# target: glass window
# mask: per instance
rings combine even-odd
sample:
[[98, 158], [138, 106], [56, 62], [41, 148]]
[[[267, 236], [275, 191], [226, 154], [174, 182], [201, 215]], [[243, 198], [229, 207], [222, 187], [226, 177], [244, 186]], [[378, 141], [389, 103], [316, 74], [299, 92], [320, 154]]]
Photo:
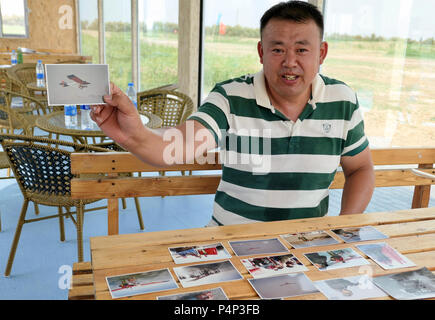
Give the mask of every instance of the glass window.
[[327, 0], [325, 8], [325, 37], [329, 44], [328, 56], [322, 68], [322, 74], [344, 81], [356, 91], [364, 116], [367, 134], [372, 147], [394, 147], [431, 146], [435, 145], [435, 111], [433, 89], [435, 85], [435, 23], [432, 12], [435, 7], [435, 3], [429, 1], [395, 0]]
[[5, 37], [27, 37], [27, 16], [26, 12], [27, 4], [25, 0], [18, 1], [4, 0], [0, 0], [0, 10], [1, 14], [0, 19], [0, 36]]
[[98, 39], [98, 7], [97, 0], [80, 0], [79, 7], [80, 24], [81, 36], [80, 38], [81, 42], [81, 54], [85, 56], [92, 56], [92, 63], [98, 63], [99, 58]]
[[109, 67], [110, 80], [125, 92], [128, 86], [128, 83], [132, 81], [132, 50], [131, 27], [131, 1], [108, 0], [104, 0], [104, 17], [105, 39], [105, 47], [106, 63]]
[[139, 41], [140, 91], [147, 90], [157, 87], [170, 84], [178, 83], [178, 0], [139, 0], [138, 6], [139, 16]]
[[251, 73], [256, 73], [262, 69], [257, 52], [257, 44], [260, 38], [260, 20], [265, 11], [281, 1], [277, 0], [205, 0], [203, 3], [203, 52], [201, 96], [204, 99], [216, 83], [229, 79]]

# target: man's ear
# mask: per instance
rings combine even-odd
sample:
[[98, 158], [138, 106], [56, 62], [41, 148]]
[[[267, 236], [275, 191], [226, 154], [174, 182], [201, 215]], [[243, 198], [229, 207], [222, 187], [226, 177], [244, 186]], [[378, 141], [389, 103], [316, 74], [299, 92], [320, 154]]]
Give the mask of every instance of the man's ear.
[[325, 41], [321, 43], [320, 52], [320, 61], [319, 63], [320, 65], [323, 64], [323, 63], [326, 58], [328, 51], [328, 43]]
[[261, 41], [259, 41], [257, 45], [257, 48], [258, 54], [260, 58], [260, 63], [263, 64], [263, 49]]

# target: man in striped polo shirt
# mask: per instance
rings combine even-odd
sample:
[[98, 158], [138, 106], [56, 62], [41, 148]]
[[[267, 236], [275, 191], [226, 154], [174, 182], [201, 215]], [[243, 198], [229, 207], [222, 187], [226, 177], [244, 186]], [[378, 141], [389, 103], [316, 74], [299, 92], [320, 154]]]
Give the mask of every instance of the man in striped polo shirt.
[[[323, 17], [316, 7], [304, 2], [291, 1], [276, 5], [266, 12], [261, 21], [261, 40], [258, 45], [258, 52], [263, 68], [261, 72], [226, 81], [217, 85], [197, 112], [177, 128], [184, 138], [182, 159], [177, 159], [189, 163], [202, 150], [220, 147], [223, 161], [223, 174], [215, 199], [213, 218], [209, 225], [243, 224], [258, 221], [270, 221], [324, 216], [328, 212], [329, 187], [340, 164], [345, 175], [346, 181], [343, 192], [341, 214], [362, 213], [370, 201], [374, 187], [374, 177], [373, 166], [362, 119], [355, 93], [343, 83], [326, 77], [317, 73], [327, 54], [328, 44], [323, 40]], [[168, 160], [164, 155], [171, 142], [164, 137], [168, 130], [159, 134], [143, 127], [139, 122], [138, 117], [125, 95], [112, 85], [112, 98], [106, 97], [106, 108], [94, 107], [92, 117], [106, 134], [144, 161], [156, 165], [169, 165]], [[198, 135], [204, 139], [195, 139]]]

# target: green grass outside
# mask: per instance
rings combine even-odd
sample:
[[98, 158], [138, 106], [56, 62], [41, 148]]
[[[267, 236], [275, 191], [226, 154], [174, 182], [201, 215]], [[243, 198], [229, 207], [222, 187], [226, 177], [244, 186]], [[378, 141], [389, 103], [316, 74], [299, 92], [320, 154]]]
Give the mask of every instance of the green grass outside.
[[[151, 37], [142, 39], [140, 46], [140, 70], [141, 88], [138, 90], [144, 90], [168, 84], [177, 83], [178, 69], [178, 48], [154, 42], [152, 41], [162, 39], [161, 37]], [[109, 66], [110, 80], [122, 89], [126, 90], [128, 83], [132, 81], [131, 64], [131, 42], [129, 33], [112, 33], [106, 37], [106, 62]], [[98, 63], [98, 37], [85, 32], [82, 35], [82, 55], [93, 56], [93, 63]], [[177, 43], [176, 37], [174, 42]]]
[[[404, 41], [349, 41], [329, 40], [329, 55], [322, 67], [322, 73], [345, 82], [363, 96], [369, 94], [371, 103], [367, 106], [372, 109], [400, 111], [410, 107], [433, 108], [431, 101], [432, 91], [435, 86], [435, 46], [427, 44], [411, 43]], [[207, 36], [205, 41], [203, 93], [207, 94], [217, 82], [259, 71], [261, 67], [257, 53], [257, 39], [215, 36]], [[171, 34], [141, 34], [140, 55], [140, 66], [141, 90], [177, 82], [178, 62], [177, 35]], [[110, 66], [111, 80], [124, 89], [131, 80], [131, 56], [130, 33], [106, 33], [106, 48], [107, 62]], [[98, 58], [98, 36], [84, 32], [83, 37], [83, 54], [94, 56], [94, 63]], [[427, 117], [431, 122], [435, 113]], [[400, 98], [393, 99], [394, 94]]]
[[21, 25], [10, 25], [6, 24], [4, 25], [3, 26], [3, 31], [2, 29], [3, 34], [8, 35], [25, 35], [26, 31], [25, 26]]

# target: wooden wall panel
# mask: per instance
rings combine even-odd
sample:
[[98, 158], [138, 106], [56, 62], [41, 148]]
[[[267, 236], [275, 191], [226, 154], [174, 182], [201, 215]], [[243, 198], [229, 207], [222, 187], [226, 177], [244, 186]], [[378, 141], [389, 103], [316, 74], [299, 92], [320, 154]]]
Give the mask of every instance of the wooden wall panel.
[[[0, 38], [0, 51], [10, 51], [19, 47], [23, 47], [33, 49], [39, 51], [45, 51], [59, 53], [78, 53], [77, 42], [75, 0], [28, 0], [27, 3], [29, 10], [28, 18], [29, 32], [29, 38]], [[68, 11], [62, 10], [60, 14], [59, 12], [62, 7]]]

